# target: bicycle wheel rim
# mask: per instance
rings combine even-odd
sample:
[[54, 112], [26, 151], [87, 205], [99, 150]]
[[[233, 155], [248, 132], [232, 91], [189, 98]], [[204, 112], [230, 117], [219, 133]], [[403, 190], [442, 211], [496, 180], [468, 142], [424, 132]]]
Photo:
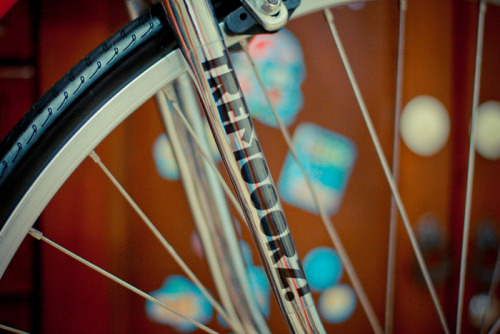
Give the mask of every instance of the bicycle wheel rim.
[[[8, 260], [0, 263], [0, 274], [4, 270], [18, 246], [36, 219], [59, 188], [85, 158], [91, 150], [119, 124], [163, 86], [186, 71], [184, 61], [178, 52], [167, 53], [163, 45], [157, 45], [152, 47], [155, 51], [153, 56], [145, 56], [146, 52], [141, 50], [143, 56], [134, 56], [144, 63], [138, 66], [132, 58], [124, 61], [127, 74], [122, 72], [118, 76], [129, 77], [110, 86], [108, 80], [97, 83], [90, 91], [93, 99], [88, 103], [81, 102], [91, 97], [81, 97], [80, 104], [84, 104], [87, 111], [82, 111], [79, 106], [72, 106], [73, 111], [67, 114], [77, 114], [74, 118], [68, 115], [61, 117], [65, 120], [64, 125], [53, 125], [52, 130], [58, 134], [54, 138], [43, 140], [36, 144], [29, 156], [23, 159], [25, 166], [32, 166], [35, 161], [42, 171], [34, 175], [32, 179], [25, 178], [23, 183], [31, 183], [30, 188], [23, 194], [18, 206], [14, 210], [0, 232], [0, 254], [4, 254]], [[54, 148], [48, 149], [46, 158], [42, 159], [36, 153], [41, 146]], [[325, 4], [323, 3], [304, 8], [302, 13], [309, 13]], [[67, 123], [76, 125], [67, 129]], [[84, 124], [80, 126], [82, 119]]]
[[[100, 81], [88, 88], [87, 101], [92, 97], [92, 103], [77, 103], [86, 105], [86, 110], [76, 110], [75, 103], [68, 106], [55, 125], [51, 127], [51, 138], [40, 138], [28, 151], [22, 159], [21, 167], [14, 170], [0, 188], [4, 203], [0, 209], [0, 221], [4, 222], [0, 231], [0, 254], [4, 254], [0, 260], [0, 276], [2, 275], [15, 252], [37, 218], [60, 187], [92, 149], [119, 124], [163, 86], [187, 70], [180, 52], [174, 51], [173, 37], [167, 29], [163, 29], [163, 36], [151, 35], [146, 46], [142, 47], [135, 53], [130, 54], [113, 68], [120, 78], [118, 83], [111, 84], [110, 79]], [[332, 0], [318, 2], [305, 0], [294, 14], [294, 18], [311, 13], [327, 6], [341, 5], [347, 1]], [[150, 20], [142, 23], [150, 26], [161, 22], [159, 11], [153, 11]], [[39, 112], [35, 110], [20, 122], [27, 129]], [[96, 49], [101, 48], [118, 37], [124, 37], [128, 25]], [[88, 129], [103, 122], [111, 122], [106, 127], [99, 127], [99, 135]], [[230, 46], [243, 37], [239, 36], [227, 38], [226, 43]], [[115, 98], [109, 100], [109, 96], [131, 96], [125, 101]], [[74, 123], [81, 122], [87, 117], [89, 121], [82, 126]], [[10, 134], [7, 140], [15, 147], [17, 140], [9, 140]], [[49, 91], [42, 99], [50, 97], [54, 92]], [[59, 172], [60, 167], [67, 170], [63, 173]], [[57, 91], [60, 81], [53, 87]], [[71, 121], [71, 127], [66, 125]], [[77, 155], [76, 150], [82, 150]], [[123, 81], [128, 84], [122, 86]]]

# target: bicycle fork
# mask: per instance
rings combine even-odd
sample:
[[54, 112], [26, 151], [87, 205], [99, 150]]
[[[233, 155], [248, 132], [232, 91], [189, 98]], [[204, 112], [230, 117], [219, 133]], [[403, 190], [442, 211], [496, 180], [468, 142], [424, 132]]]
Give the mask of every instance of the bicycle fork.
[[190, 73], [202, 101], [203, 107], [224, 163], [243, 209], [249, 228], [267, 272], [274, 293], [287, 324], [293, 333], [325, 333], [320, 320], [280, 203], [274, 183], [272, 179], [253, 126], [246, 103], [238, 83], [220, 30], [208, 0], [161, 0], [170, 22], [176, 34], [181, 49], [191, 71]]

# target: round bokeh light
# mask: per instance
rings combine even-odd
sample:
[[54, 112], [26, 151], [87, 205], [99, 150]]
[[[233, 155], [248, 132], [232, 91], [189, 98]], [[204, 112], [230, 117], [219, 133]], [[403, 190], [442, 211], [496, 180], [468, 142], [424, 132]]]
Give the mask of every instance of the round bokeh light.
[[448, 138], [450, 131], [450, 120], [446, 109], [442, 103], [434, 97], [422, 95], [414, 98], [408, 103], [402, 112], [400, 120], [400, 129], [402, 138], [407, 147], [416, 154], [423, 156], [432, 156], [442, 149]]
[[500, 102], [496, 101], [489, 101], [482, 104], [478, 109], [476, 121], [476, 149], [479, 154], [486, 159], [495, 160], [500, 159]]
[[156, 168], [160, 176], [168, 180], [179, 180], [179, 171], [178, 167], [173, 151], [170, 141], [167, 136], [167, 135], [163, 133], [155, 140], [153, 147], [153, 156]]
[[342, 263], [338, 254], [336, 251], [329, 247], [319, 247], [310, 251], [304, 258], [303, 265], [306, 276], [309, 282], [310, 288], [314, 291], [322, 291], [335, 285], [341, 278], [343, 271]]
[[356, 295], [351, 286], [344, 284], [340, 284], [328, 289], [321, 294], [318, 304], [319, 312], [324, 320], [329, 323], [340, 323], [346, 321], [355, 311], [357, 302]]

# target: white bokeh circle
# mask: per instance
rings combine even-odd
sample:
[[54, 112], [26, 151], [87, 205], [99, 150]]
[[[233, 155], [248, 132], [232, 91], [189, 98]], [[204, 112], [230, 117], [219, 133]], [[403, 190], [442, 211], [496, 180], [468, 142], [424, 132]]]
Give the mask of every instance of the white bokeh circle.
[[478, 107], [476, 122], [476, 149], [479, 154], [486, 159], [495, 160], [500, 159], [500, 102], [496, 101], [487, 101]]
[[351, 286], [344, 284], [340, 284], [332, 287], [323, 292], [320, 297], [318, 303], [318, 308], [321, 315], [324, 320], [329, 323], [341, 323], [349, 319], [356, 309], [357, 301], [356, 294]]
[[400, 129], [402, 138], [407, 147], [416, 154], [423, 156], [432, 156], [442, 149], [448, 138], [450, 131], [450, 122], [447, 110], [441, 102], [432, 96], [423, 95], [414, 98], [406, 105], [401, 114], [400, 123]]

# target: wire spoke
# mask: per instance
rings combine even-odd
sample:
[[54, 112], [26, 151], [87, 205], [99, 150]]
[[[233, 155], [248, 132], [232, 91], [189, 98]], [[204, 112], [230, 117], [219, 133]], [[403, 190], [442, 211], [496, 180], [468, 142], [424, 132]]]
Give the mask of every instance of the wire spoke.
[[495, 334], [499, 332], [500, 330], [500, 318], [498, 318], [495, 322], [494, 324], [488, 333], [489, 334]]
[[457, 334], [461, 332], [463, 313], [464, 296], [468, 248], [468, 244], [470, 228], [470, 221], [472, 198], [473, 184], [475, 164], [476, 130], [476, 125], [477, 111], [479, 103], [479, 98], [481, 74], [482, 54], [483, 46], [484, 24], [485, 16], [487, 5], [485, 0], [481, 0], [479, 6], [479, 13], [476, 52], [472, 110], [469, 150], [467, 180], [464, 219], [463, 225], [462, 248], [460, 266], [460, 275], [457, 312], [456, 329]]
[[232, 323], [228, 316], [219, 303], [215, 300], [207, 289], [203, 285], [188, 266], [182, 259], [175, 250], [168, 242], [156, 227], [140, 208], [104, 164], [96, 153], [93, 150], [89, 155], [112, 182], [129, 204], [140, 217], [154, 235], [194, 284], [200, 289], [203, 294], [217, 311], [224, 319], [226, 322], [232, 326]]
[[243, 221], [246, 221], [242, 210], [240, 205], [238, 201], [230, 189], [217, 167], [213, 162], [209, 155], [205, 150], [198, 136], [185, 116], [182, 112], [177, 104], [176, 100], [168, 90], [164, 88], [163, 92], [172, 105], [174, 110], [177, 114], [183, 123], [186, 129], [192, 137], [200, 153], [215, 173], [216, 176], [221, 184], [226, 195], [229, 199], [238, 213], [238, 214]]
[[[216, 192], [210, 187], [208, 179], [208, 171], [213, 172], [206, 165], [204, 160], [197, 155], [198, 149], [194, 147], [191, 137], [173, 110], [172, 104], [161, 90], [156, 96], [160, 114], [166, 131], [170, 140], [175, 159], [177, 163], [184, 189], [200, 239], [204, 249], [205, 257], [210, 268], [211, 274], [222, 305], [229, 316], [238, 327], [232, 329], [238, 333], [244, 333], [243, 325], [238, 316], [236, 307], [240, 301], [234, 302], [234, 296], [238, 295], [238, 299], [243, 298], [240, 290], [235, 289], [235, 281], [233, 276], [228, 273], [237, 271], [227, 259], [227, 254], [239, 251], [229, 247], [226, 242], [225, 235], [218, 224], [223, 224], [219, 211], [211, 210], [217, 206], [216, 200], [222, 200], [226, 204], [226, 199], [222, 191]], [[164, 87], [174, 95], [181, 94], [172, 84]], [[233, 223], [228, 212], [228, 227], [233, 228]], [[207, 168], [207, 174], [203, 173], [203, 168]], [[213, 181], [219, 186], [218, 180]], [[183, 113], [188, 111], [183, 108]], [[185, 76], [189, 82], [189, 76]], [[197, 98], [193, 95], [189, 98]], [[233, 236], [237, 244], [236, 236]], [[197, 126], [203, 127], [201, 123]]]
[[211, 329], [182, 313], [167, 305], [155, 298], [121, 279], [70, 251], [44, 236], [41, 232], [31, 227], [29, 234], [38, 240], [42, 241], [88, 267], [127, 289], [148, 300], [168, 310], [190, 322], [207, 333], [218, 333]]
[[381, 164], [384, 173], [399, 211], [421, 270], [428, 288], [443, 328], [446, 333], [449, 333], [448, 326], [433, 283], [421, 252], [415, 235], [404, 207], [398, 190], [392, 176], [391, 171], [374, 127], [370, 116], [349, 62], [333, 20], [333, 15], [330, 10], [326, 9], [323, 12], [328, 23], [331, 33], [336, 45], [356, 98], [368, 130]]
[[27, 332], [23, 331], [4, 325], [0, 324], [0, 329], [6, 330], [6, 331], [18, 334], [30, 334]]
[[345, 267], [347, 273], [353, 285], [355, 291], [375, 333], [384, 333], [377, 319], [376, 315], [349, 257], [333, 224], [320, 201], [316, 191], [312, 185], [311, 181], [300, 160], [292, 143], [289, 132], [281, 120], [270, 98], [267, 90], [253, 60], [248, 51], [248, 43], [243, 39], [240, 43], [249, 61], [261, 88], [277, 122], [283, 137], [302, 174], [309, 189], [312, 195], [313, 201], [324, 225]]
[[[399, 5], [398, 45], [397, 62], [396, 92], [395, 101], [394, 122], [393, 147], [392, 176], [396, 185], [398, 184], [400, 163], [400, 136], [399, 127], [400, 115], [402, 107], [403, 83], [404, 54], [405, 44], [405, 32], [407, 4], [407, 0], [400, 0]], [[397, 225], [398, 213], [397, 205], [394, 196], [391, 197], [389, 236], [388, 257], [386, 289], [385, 318], [385, 334], [391, 334], [393, 331], [394, 315], [394, 301], [396, 262]]]

